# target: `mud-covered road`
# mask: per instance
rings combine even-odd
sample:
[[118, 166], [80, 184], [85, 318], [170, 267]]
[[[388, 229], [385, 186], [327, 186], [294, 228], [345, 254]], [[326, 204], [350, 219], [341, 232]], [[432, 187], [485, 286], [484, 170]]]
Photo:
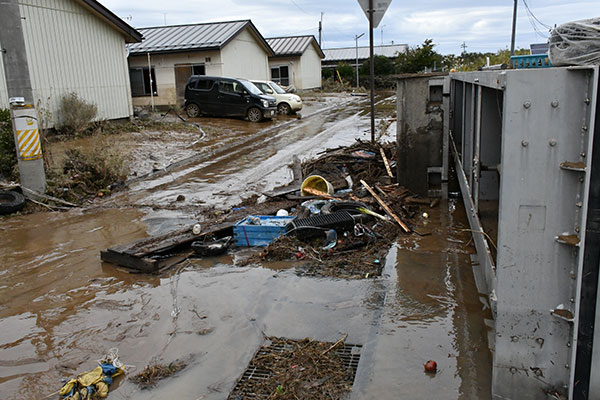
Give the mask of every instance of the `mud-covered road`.
[[[479, 298], [472, 275], [470, 236], [462, 205], [452, 199], [429, 211], [430, 217], [417, 222], [433, 234], [429, 237], [404, 236], [390, 249], [381, 278], [348, 281], [340, 279], [299, 277], [291, 267], [234, 267], [232, 255], [185, 262], [160, 276], [139, 275], [100, 261], [99, 250], [191, 224], [197, 221], [199, 207], [229, 208], [242, 198], [278, 186], [292, 179], [287, 165], [295, 154], [304, 160], [327, 148], [352, 143], [355, 138], [369, 139], [369, 117], [365, 114], [366, 98], [348, 98], [317, 104], [305, 111], [303, 119], [285, 118], [272, 123], [252, 124], [238, 120], [200, 118], [198, 122], [221, 134], [209, 135], [182, 154], [183, 162], [132, 181], [129, 190], [95, 203], [90, 207], [59, 213], [39, 213], [3, 219], [0, 231], [0, 399], [54, 399], [63, 379], [93, 368], [109, 348], [118, 348], [121, 360], [135, 373], [152, 361], [186, 360], [188, 367], [149, 390], [142, 390], [126, 379], [118, 379], [111, 387], [109, 399], [225, 399], [265, 336], [314, 339], [334, 342], [347, 333], [347, 343], [363, 345], [352, 395], [356, 399], [487, 399], [490, 393], [491, 355], [488, 349], [488, 314]], [[440, 371], [434, 376], [423, 373], [423, 362], [436, 359]], [[388, 140], [394, 140], [395, 124], [390, 125]], [[393, 105], [393, 98], [380, 102]], [[185, 200], [175, 201], [180, 194]]]

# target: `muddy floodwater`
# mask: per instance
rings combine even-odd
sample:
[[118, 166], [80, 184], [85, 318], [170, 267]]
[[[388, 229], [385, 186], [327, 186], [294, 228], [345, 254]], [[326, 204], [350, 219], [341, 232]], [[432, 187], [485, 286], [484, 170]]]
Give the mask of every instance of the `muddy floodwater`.
[[[333, 343], [348, 333], [346, 342], [363, 346], [351, 397], [357, 399], [489, 399], [492, 361], [488, 345], [490, 314], [476, 288], [472, 272], [470, 236], [464, 210], [459, 200], [442, 201], [438, 207], [427, 210], [429, 217], [416, 220], [420, 231], [432, 234], [403, 236], [390, 248], [381, 278], [352, 280], [300, 277], [290, 265], [235, 266], [236, 253], [216, 258], [187, 260], [159, 276], [136, 274], [100, 261], [100, 250], [195, 223], [197, 207], [216, 206], [226, 209], [249, 193], [258, 193], [291, 180], [287, 165], [294, 154], [306, 159], [326, 148], [349, 144], [357, 137], [368, 139], [369, 118], [363, 114], [364, 99], [350, 99], [351, 103], [328, 112], [277, 126], [262, 124], [253, 132], [237, 129], [225, 119], [210, 122], [232, 129], [226, 149], [207, 137], [207, 149], [179, 167], [141, 179], [131, 185], [129, 190], [88, 208], [59, 213], [40, 213], [3, 219], [0, 229], [0, 399], [33, 399], [56, 398], [62, 380], [94, 368], [110, 348], [118, 348], [119, 357], [132, 373], [141, 371], [149, 362], [184, 360], [189, 366], [151, 389], [142, 390], [126, 378], [117, 379], [112, 386], [108, 399], [225, 399], [266, 336], [300, 339], [307, 337]], [[438, 374], [424, 374], [423, 362], [432, 359], [438, 363]], [[186, 199], [174, 205], [174, 197], [182, 193]], [[393, 140], [395, 125], [390, 125], [388, 140]]]

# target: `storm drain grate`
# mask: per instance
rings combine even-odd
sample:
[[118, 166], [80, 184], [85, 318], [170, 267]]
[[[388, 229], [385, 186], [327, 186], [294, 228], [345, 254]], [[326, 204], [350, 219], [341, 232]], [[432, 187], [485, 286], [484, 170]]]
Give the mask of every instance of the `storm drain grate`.
[[[272, 342], [275, 338], [270, 338], [271, 343], [261, 347], [250, 362], [248, 367], [239, 380], [227, 400], [264, 399], [270, 396], [267, 394], [261, 394], [255, 393], [254, 387], [259, 382], [272, 377], [271, 365], [267, 362], [263, 361], [271, 356], [275, 355], [281, 358], [291, 358], [294, 347], [293, 343], [300, 343], [303, 341], [295, 341], [287, 339], [282, 339], [285, 343]], [[360, 358], [362, 345], [346, 344], [341, 343], [331, 352], [338, 356], [341, 361], [342, 367], [346, 371], [345, 376], [345, 381], [351, 385], [354, 381]], [[334, 343], [320, 342], [328, 348]]]

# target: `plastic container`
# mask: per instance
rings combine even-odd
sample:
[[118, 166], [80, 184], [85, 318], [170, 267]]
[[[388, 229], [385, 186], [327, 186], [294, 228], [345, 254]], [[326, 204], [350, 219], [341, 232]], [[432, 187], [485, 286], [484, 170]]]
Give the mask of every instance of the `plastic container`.
[[301, 196], [310, 196], [310, 193], [305, 192], [305, 188], [310, 188], [315, 189], [328, 194], [331, 195], [334, 193], [334, 189], [332, 185], [326, 179], [321, 176], [317, 175], [311, 175], [304, 180], [301, 185]]
[[265, 246], [283, 234], [287, 225], [294, 220], [294, 216], [258, 216], [250, 215], [235, 224], [233, 228], [234, 238], [236, 246], [246, 247]]
[[511, 63], [514, 69], [519, 69], [544, 68], [553, 67], [547, 54], [539, 54], [537, 55], [529, 55], [511, 56]]

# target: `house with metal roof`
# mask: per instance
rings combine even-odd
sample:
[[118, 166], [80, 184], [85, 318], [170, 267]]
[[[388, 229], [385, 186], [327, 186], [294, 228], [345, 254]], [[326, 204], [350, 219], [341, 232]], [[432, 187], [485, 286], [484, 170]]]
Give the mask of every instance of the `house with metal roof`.
[[[369, 59], [370, 55], [370, 51], [368, 46], [360, 46], [358, 47], [332, 48], [323, 50], [325, 56], [322, 62], [323, 67], [334, 68], [340, 63], [347, 63], [355, 67], [357, 58], [359, 67], [361, 66], [364, 61]], [[391, 45], [386, 45], [374, 46], [374, 55], [384, 56], [390, 58], [394, 58], [400, 53], [406, 52], [408, 48], [408, 44], [393, 44]]]
[[[141, 34], [97, 1], [91, 0], [54, 0], [50, 2], [38, 0], [19, 0], [19, 8], [29, 71], [34, 101], [44, 110], [53, 116], [45, 124], [46, 128], [53, 126], [53, 118], [59, 117], [56, 113], [61, 96], [73, 92], [88, 102], [97, 105], [99, 119], [113, 119], [129, 117], [133, 114], [125, 43], [136, 43], [142, 40]], [[9, 108], [8, 94], [3, 63], [0, 61], [0, 108]], [[2, 38], [10, 37], [10, 31], [3, 32]], [[11, 28], [0, 26], [2, 30]]]
[[310, 35], [305, 35], [301, 36], [275, 37], [265, 39], [273, 50], [275, 54], [269, 58], [270, 74], [270, 79], [284, 86], [293, 86], [298, 89], [308, 89], [321, 87], [321, 61], [325, 56], [314, 36]]
[[269, 63], [268, 58], [274, 54], [268, 43], [250, 20], [153, 27], [139, 29], [145, 39], [140, 43], [135, 43], [128, 46], [129, 71], [134, 105], [141, 106], [152, 105], [165, 106], [183, 103], [186, 82], [191, 75], [205, 75], [222, 76], [261, 80], [266, 80], [269, 76]]

